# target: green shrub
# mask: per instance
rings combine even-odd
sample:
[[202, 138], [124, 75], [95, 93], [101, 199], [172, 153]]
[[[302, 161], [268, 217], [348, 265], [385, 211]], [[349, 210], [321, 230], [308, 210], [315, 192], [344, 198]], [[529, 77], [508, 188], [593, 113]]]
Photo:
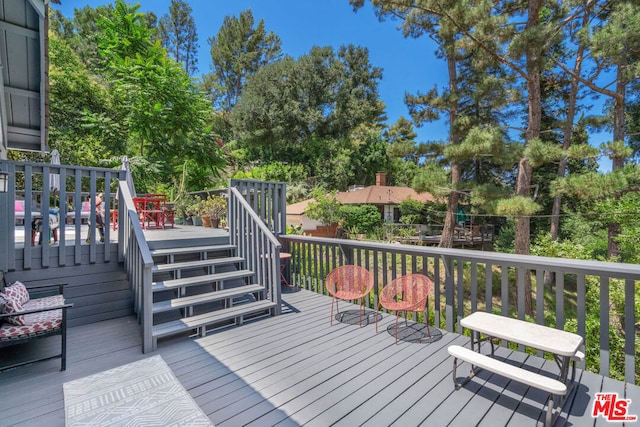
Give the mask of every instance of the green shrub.
[[497, 252], [510, 253], [515, 253], [515, 231], [513, 222], [509, 221], [507, 224], [501, 227], [495, 239], [494, 244], [494, 248]]
[[343, 227], [350, 232], [360, 234], [366, 234], [372, 232], [375, 228], [381, 224], [381, 216], [377, 207], [373, 205], [345, 205], [340, 208], [340, 213], [343, 220]]

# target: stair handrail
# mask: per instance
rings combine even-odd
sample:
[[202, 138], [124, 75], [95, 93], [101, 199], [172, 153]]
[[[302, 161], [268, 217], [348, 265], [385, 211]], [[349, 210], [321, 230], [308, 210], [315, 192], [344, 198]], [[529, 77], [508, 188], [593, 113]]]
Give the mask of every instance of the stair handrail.
[[141, 325], [143, 338], [143, 354], [153, 350], [153, 339], [152, 335], [153, 321], [152, 303], [153, 305], [152, 276], [153, 259], [143, 232], [138, 215], [135, 208], [129, 188], [125, 180], [120, 180], [118, 184], [118, 216], [119, 220], [118, 233], [119, 260], [124, 263], [124, 269], [126, 273], [132, 294], [134, 312], [137, 314], [138, 321]]
[[259, 217], [237, 188], [230, 186], [228, 192], [228, 202], [229, 213], [228, 220], [230, 243], [236, 246], [238, 255], [246, 260], [247, 266], [254, 274], [253, 278], [257, 284], [262, 284], [268, 291], [268, 298], [275, 303], [274, 316], [281, 313], [280, 259], [281, 244], [265, 222]]

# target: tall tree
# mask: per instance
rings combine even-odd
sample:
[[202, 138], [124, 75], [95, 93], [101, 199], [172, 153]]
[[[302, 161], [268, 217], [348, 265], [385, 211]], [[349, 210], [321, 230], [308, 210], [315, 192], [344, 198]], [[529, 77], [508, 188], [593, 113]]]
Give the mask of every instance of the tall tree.
[[[447, 59], [455, 59], [453, 50], [446, 47], [454, 42], [472, 45], [497, 62], [522, 83], [526, 97], [526, 128], [523, 133], [522, 154], [517, 164], [514, 196], [500, 205], [502, 212], [515, 218], [515, 248], [517, 254], [530, 254], [530, 215], [539, 208], [530, 200], [531, 189], [532, 162], [540, 152], [539, 138], [541, 130], [541, 75], [544, 65], [544, 54], [549, 42], [557, 35], [558, 29], [563, 24], [558, 8], [541, 0], [478, 2], [470, 3], [466, 0], [447, 0], [401, 1], [371, 0], [376, 10], [384, 10], [399, 4], [410, 9], [407, 14], [419, 16], [422, 22], [437, 22], [438, 30], [446, 29], [445, 33], [439, 33]], [[529, 279], [526, 284], [526, 311], [532, 313], [531, 286]], [[365, 0], [351, 0], [351, 4], [362, 5]], [[452, 110], [449, 105], [449, 116], [457, 114], [457, 110]], [[449, 137], [455, 137], [459, 134], [453, 129]], [[449, 76], [451, 84], [454, 75], [450, 70]], [[455, 196], [449, 203], [456, 203]], [[458, 178], [453, 175], [452, 182]]]
[[[576, 76], [570, 79], [570, 87], [568, 97], [566, 101], [566, 114], [563, 132], [562, 145], [563, 151], [567, 153], [571, 145], [576, 116], [580, 82]], [[582, 19], [576, 20], [579, 24], [567, 26], [567, 35], [578, 47], [573, 55], [574, 59], [573, 72], [575, 76], [582, 75], [582, 66], [585, 59], [585, 47], [583, 43], [579, 43], [577, 36], [580, 31], [588, 29], [589, 23], [591, 16], [590, 12], [592, 5], [588, 2], [585, 8], [581, 11]], [[550, 229], [551, 239], [556, 241], [560, 228], [560, 215], [562, 200], [561, 195], [555, 195], [553, 202]], [[564, 155], [558, 166], [557, 173], [557, 177], [561, 178], [566, 175], [568, 164], [568, 155]], [[544, 281], [548, 282], [548, 278]]]
[[[58, 10], [50, 9], [50, 31], [56, 34], [72, 48], [91, 72], [99, 75], [104, 67], [104, 58], [99, 54], [97, 41], [103, 29], [96, 23], [101, 19], [111, 19], [114, 9], [114, 4], [109, 4], [105, 6], [99, 6], [95, 8], [88, 6], [78, 9], [74, 9], [74, 15], [72, 19], [64, 17]], [[156, 25], [156, 15], [152, 12], [148, 12], [143, 16], [143, 21], [149, 29], [154, 29]]]
[[417, 136], [412, 123], [403, 116], [401, 116], [384, 134], [389, 144], [389, 155], [392, 157], [401, 159], [412, 163], [417, 166], [421, 160], [421, 156], [417, 149], [415, 139]]
[[[612, 119], [613, 141], [605, 145], [605, 152], [612, 159], [612, 170], [623, 170], [626, 158], [632, 153], [626, 145], [626, 125], [625, 109], [628, 86], [639, 80], [640, 72], [640, 6], [635, 1], [625, 0], [585, 0], [584, 13], [592, 14], [591, 19], [595, 24], [590, 25], [589, 30], [581, 33], [580, 42], [587, 47], [596, 66], [588, 75], [580, 75], [556, 58], [555, 63], [574, 78], [594, 92], [610, 97], [612, 103], [611, 112]], [[613, 221], [608, 227], [608, 257], [614, 259], [620, 259], [620, 249], [617, 242], [617, 237], [620, 231], [620, 225]], [[606, 80], [606, 72], [613, 76], [613, 81]], [[601, 184], [607, 186], [606, 179]], [[598, 83], [605, 80], [603, 84]]]
[[116, 124], [121, 118], [110, 93], [102, 82], [92, 77], [89, 71], [64, 38], [60, 38], [54, 31], [49, 38], [49, 52], [50, 64], [49, 69], [50, 91], [50, 145], [60, 151], [64, 163], [73, 164], [98, 165], [103, 159], [125, 153], [126, 134], [120, 126], [97, 126], [98, 122]]
[[176, 61], [183, 64], [185, 69], [190, 76], [196, 73], [198, 69], [197, 51], [199, 46], [196, 26], [192, 14], [192, 9], [186, 1], [180, 0], [172, 0], [169, 9], [169, 13], [161, 16], [158, 27], [158, 34], [162, 44]]
[[[224, 159], [210, 127], [211, 115], [210, 105], [203, 94], [197, 91], [188, 75], [179, 64], [168, 57], [158, 41], [151, 42], [153, 32], [146, 24], [144, 15], [138, 12], [139, 5], [130, 7], [121, 0], [116, 0], [112, 19], [101, 19], [98, 23], [103, 30], [98, 40], [99, 52], [107, 59], [107, 72], [113, 93], [118, 98], [125, 113], [124, 119], [128, 132], [137, 144], [139, 155], [155, 160], [160, 160], [169, 167], [182, 165], [185, 159], [193, 159], [205, 166], [211, 174], [217, 175], [224, 165]], [[207, 182], [202, 182], [202, 188], [206, 188]]]
[[247, 77], [255, 72], [261, 67], [281, 58], [281, 41], [275, 33], [266, 31], [264, 21], [260, 20], [256, 27], [252, 11], [248, 9], [240, 13], [240, 17], [226, 17], [217, 35], [208, 39], [211, 49], [211, 53], [213, 72], [204, 76], [203, 86], [211, 95], [214, 105], [228, 113], [233, 109], [242, 94]]
[[[382, 75], [380, 69], [370, 64], [367, 49], [351, 46], [343, 46], [336, 52], [330, 47], [313, 47], [309, 53], [295, 60], [289, 57], [275, 63], [264, 66], [256, 73], [249, 77], [242, 97], [231, 114], [231, 120], [238, 137], [238, 143], [253, 152], [253, 158], [263, 162], [282, 161], [307, 165], [310, 176], [322, 176], [328, 179], [328, 183], [344, 189], [360, 174], [365, 180], [374, 178], [376, 172], [365, 174], [363, 169], [358, 170], [357, 163], [368, 172], [370, 168], [386, 163], [386, 145], [381, 135], [380, 123], [383, 119], [384, 105], [379, 99], [378, 83]], [[326, 167], [330, 162], [335, 168]], [[338, 159], [345, 162], [338, 165]]]
[[[497, 111], [511, 97], [507, 95], [508, 85], [498, 81], [504, 75], [495, 59], [460, 36], [463, 31], [469, 31], [477, 19], [473, 13], [467, 13], [467, 5], [456, 1], [434, 2], [395, 1], [373, 0], [376, 12], [381, 19], [390, 17], [401, 19], [403, 34], [407, 37], [429, 36], [438, 46], [437, 56], [445, 61], [448, 79], [447, 88], [434, 88], [425, 93], [405, 94], [405, 102], [414, 121], [418, 126], [445, 117], [449, 125], [448, 148], [460, 145], [472, 126], [495, 124], [496, 120], [488, 111]], [[463, 164], [476, 161], [476, 167], [481, 162], [460, 155], [464, 150], [458, 149], [451, 152], [456, 154], [446, 159], [450, 177], [449, 192], [444, 194], [448, 198], [447, 211], [440, 247], [452, 247], [457, 207], [462, 188], [469, 187], [464, 183]], [[420, 152], [432, 152], [439, 161], [443, 161], [444, 145], [422, 145]], [[417, 181], [422, 185], [432, 182], [440, 184], [441, 180], [431, 181], [423, 176]], [[364, 5], [364, 0], [351, 0], [353, 6], [358, 7]], [[443, 189], [429, 188], [416, 188], [441, 193]], [[479, 156], [477, 150], [465, 150], [474, 156]]]
[[58, 13], [55, 14], [54, 25], [49, 27], [70, 45], [79, 57], [93, 73], [99, 72], [102, 66], [104, 61], [99, 55], [97, 45], [97, 38], [101, 30], [97, 24], [98, 20], [103, 17], [110, 17], [113, 10], [113, 5], [99, 6], [95, 9], [89, 6], [86, 6], [80, 9], [74, 9], [74, 15], [71, 21]]

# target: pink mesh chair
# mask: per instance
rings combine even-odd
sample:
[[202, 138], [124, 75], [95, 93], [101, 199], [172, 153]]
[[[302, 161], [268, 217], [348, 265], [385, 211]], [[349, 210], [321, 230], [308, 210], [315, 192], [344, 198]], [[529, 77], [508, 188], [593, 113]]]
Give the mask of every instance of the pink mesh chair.
[[[429, 294], [433, 285], [432, 281], [427, 276], [420, 274], [409, 274], [397, 278], [385, 286], [381, 292], [379, 298], [379, 304], [376, 310], [376, 334], [378, 331], [378, 312], [380, 305], [389, 310], [396, 311], [396, 321], [395, 328], [396, 346], [398, 343], [398, 312], [405, 311], [405, 324], [407, 324], [407, 312], [419, 312], [424, 311], [427, 305]], [[427, 321], [426, 320], [427, 330], [430, 339], [431, 337]]]
[[325, 285], [327, 290], [332, 296], [332, 303], [330, 324], [332, 325], [334, 299], [336, 302], [336, 307], [337, 313], [339, 313], [338, 300], [351, 300], [360, 299], [359, 318], [361, 328], [362, 324], [362, 318], [364, 297], [372, 290], [374, 282], [373, 277], [368, 270], [360, 266], [352, 265], [344, 265], [336, 268], [329, 273], [325, 280]]

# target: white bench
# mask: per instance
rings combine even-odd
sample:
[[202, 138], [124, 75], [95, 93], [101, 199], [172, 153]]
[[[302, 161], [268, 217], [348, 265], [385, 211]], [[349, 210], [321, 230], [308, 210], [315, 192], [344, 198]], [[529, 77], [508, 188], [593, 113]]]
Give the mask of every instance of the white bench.
[[[582, 337], [572, 333], [521, 320], [478, 311], [462, 319], [460, 325], [471, 330], [471, 349], [455, 345], [448, 347], [449, 354], [454, 357], [453, 381], [458, 390], [482, 369], [492, 372], [510, 379], [547, 392], [550, 394], [547, 406], [545, 425], [550, 426], [560, 412], [565, 399], [575, 379], [575, 367], [576, 361], [584, 359], [584, 355], [579, 349], [583, 342]], [[493, 358], [493, 337], [535, 348], [553, 354], [560, 369], [557, 379], [530, 371]], [[458, 383], [456, 372], [458, 359], [472, 364], [470, 375]], [[491, 343], [491, 357], [480, 353], [480, 342], [486, 339]], [[554, 403], [557, 399], [557, 405], [554, 411]], [[476, 344], [478, 351], [473, 351]], [[569, 379], [570, 366], [572, 373]], [[482, 333], [486, 338], [480, 338]]]
[[[548, 392], [549, 396], [545, 421], [545, 426], [550, 427], [553, 423], [560, 412], [563, 401], [562, 397], [566, 395], [568, 390], [566, 385], [560, 381], [501, 361], [491, 357], [457, 345], [453, 345], [448, 347], [449, 354], [454, 357], [453, 366], [453, 380], [457, 391], [459, 389], [470, 380], [482, 369], [486, 370], [510, 379], [530, 386]], [[472, 366], [470, 374], [462, 382], [458, 382], [457, 377], [457, 367], [458, 359], [470, 363]], [[555, 396], [559, 396], [555, 405]]]
[[[541, 374], [536, 373], [507, 363], [464, 347], [453, 345], [448, 347], [449, 354], [454, 357], [454, 372], [455, 370], [456, 358], [465, 361], [477, 367], [482, 368], [505, 377], [548, 392], [554, 395], [564, 396], [567, 392], [567, 386], [560, 381]], [[457, 388], [461, 387], [461, 384], [456, 383]], [[454, 373], [454, 382], [455, 380], [455, 371]]]

